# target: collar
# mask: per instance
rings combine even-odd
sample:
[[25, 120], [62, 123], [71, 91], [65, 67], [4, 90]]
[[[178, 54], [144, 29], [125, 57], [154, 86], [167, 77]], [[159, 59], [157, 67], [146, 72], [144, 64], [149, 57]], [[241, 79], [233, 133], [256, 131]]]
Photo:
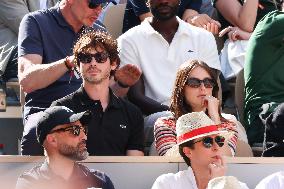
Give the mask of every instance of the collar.
[[[60, 179], [64, 179], [58, 175], [57, 175], [51, 170], [47, 161], [46, 159], [40, 167], [40, 174], [44, 177], [48, 179], [56, 179], [54, 178]], [[75, 163], [74, 166], [74, 168], [72, 173], [69, 179], [67, 180], [80, 179], [82, 177], [83, 177], [87, 174], [83, 171], [85, 170], [80, 169], [80, 167], [78, 163]]]
[[[176, 31], [175, 36], [182, 35], [186, 35], [190, 36], [192, 31], [191, 32], [191, 27], [194, 27], [179, 18], [177, 15], [176, 17], [179, 24], [177, 32]], [[161, 35], [160, 33], [155, 30], [154, 29], [151, 25], [150, 22], [152, 21], [152, 17], [148, 17], [144, 19], [144, 20], [141, 24], [143, 32], [147, 33], [149, 35]]]
[[[81, 87], [77, 90], [76, 94], [80, 100], [82, 106], [83, 105], [92, 104], [100, 102], [99, 100], [94, 100], [89, 97], [85, 90], [83, 86], [81, 84]], [[116, 108], [120, 108], [120, 101], [121, 99], [115, 95], [111, 89], [110, 87], [109, 89], [109, 103], [107, 107], [108, 108], [112, 107]]]
[[[67, 27], [71, 29], [73, 32], [73, 28], [71, 26], [66, 20], [62, 14], [61, 10], [60, 9], [59, 4], [58, 2], [55, 6], [49, 9], [52, 14], [56, 20], [59, 25], [63, 27]], [[78, 33], [79, 33], [85, 28], [83, 25], [82, 27]]]

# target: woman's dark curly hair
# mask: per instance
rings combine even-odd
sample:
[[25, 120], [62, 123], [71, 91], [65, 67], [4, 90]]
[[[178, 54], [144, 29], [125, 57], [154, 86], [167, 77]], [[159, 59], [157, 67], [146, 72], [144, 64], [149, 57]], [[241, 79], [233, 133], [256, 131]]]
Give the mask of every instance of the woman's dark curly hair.
[[[79, 53], [83, 52], [87, 52], [91, 49], [95, 48], [96, 51], [99, 47], [100, 48], [104, 50], [109, 54], [109, 58], [112, 65], [115, 61], [116, 63], [118, 68], [120, 64], [119, 54], [117, 49], [117, 41], [113, 39], [111, 35], [107, 33], [102, 31], [86, 30], [85, 30], [74, 46], [73, 53], [75, 57], [74, 62], [75, 60], [75, 64], [79, 66], [78, 55]], [[111, 75], [113, 75], [115, 71], [114, 69], [111, 73]]]

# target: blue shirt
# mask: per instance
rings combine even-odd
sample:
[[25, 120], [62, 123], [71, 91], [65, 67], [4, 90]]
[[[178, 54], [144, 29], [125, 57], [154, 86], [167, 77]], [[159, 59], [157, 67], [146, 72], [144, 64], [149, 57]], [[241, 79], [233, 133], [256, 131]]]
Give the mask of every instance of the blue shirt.
[[[80, 36], [80, 32], [75, 33], [70, 25], [65, 20], [58, 6], [56, 6], [49, 9], [35, 12], [29, 14], [24, 17], [19, 27], [18, 50], [19, 57], [28, 54], [37, 54], [43, 57], [42, 63], [46, 64], [54, 62], [73, 54], [72, 51], [74, 44]], [[73, 92], [79, 88], [82, 82], [81, 78], [77, 80], [74, 76], [70, 81], [70, 73], [66, 72], [63, 76], [53, 83], [46, 87], [27, 94], [25, 99], [24, 114], [25, 118], [28, 115], [39, 111], [50, 106], [51, 102], [69, 94]]]

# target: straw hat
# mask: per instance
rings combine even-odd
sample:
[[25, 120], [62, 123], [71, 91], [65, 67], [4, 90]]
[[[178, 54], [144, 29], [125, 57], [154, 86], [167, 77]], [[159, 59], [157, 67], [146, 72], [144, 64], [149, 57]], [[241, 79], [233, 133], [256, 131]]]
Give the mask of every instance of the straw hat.
[[217, 134], [223, 136], [227, 139], [228, 139], [230, 134], [229, 133], [222, 125], [217, 125], [202, 111], [200, 112], [194, 112], [186, 114], [180, 117], [177, 121], [176, 125], [177, 141], [177, 145], [179, 145], [188, 141], [198, 138], [204, 137], [210, 135]]
[[215, 134], [225, 137], [226, 140], [230, 138], [233, 134], [226, 130], [222, 124], [217, 125], [202, 111], [200, 112], [194, 112], [186, 114], [180, 117], [179, 118], [176, 123], [177, 144], [175, 145], [166, 152], [165, 156], [178, 157], [180, 157], [180, 154], [178, 152], [178, 146], [181, 144], [194, 139], [203, 137]]

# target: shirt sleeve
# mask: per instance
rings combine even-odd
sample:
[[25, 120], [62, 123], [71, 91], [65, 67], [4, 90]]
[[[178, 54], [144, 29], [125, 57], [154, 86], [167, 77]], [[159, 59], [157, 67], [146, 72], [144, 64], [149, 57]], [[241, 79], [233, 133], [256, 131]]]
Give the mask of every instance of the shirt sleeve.
[[168, 150], [177, 143], [176, 139], [175, 122], [173, 117], [164, 117], [157, 119], [157, 120], [154, 125], [154, 136], [156, 149], [159, 155], [161, 156], [165, 155]]
[[142, 14], [150, 12], [149, 8], [147, 7], [146, 2], [145, 0], [129, 0], [129, 2], [136, 16], [140, 16]]
[[41, 38], [41, 34], [39, 28], [35, 19], [31, 14], [27, 14], [22, 20], [20, 24], [19, 30], [18, 43], [18, 55], [19, 57], [27, 54], [37, 54], [42, 56], [43, 54], [43, 47]]

